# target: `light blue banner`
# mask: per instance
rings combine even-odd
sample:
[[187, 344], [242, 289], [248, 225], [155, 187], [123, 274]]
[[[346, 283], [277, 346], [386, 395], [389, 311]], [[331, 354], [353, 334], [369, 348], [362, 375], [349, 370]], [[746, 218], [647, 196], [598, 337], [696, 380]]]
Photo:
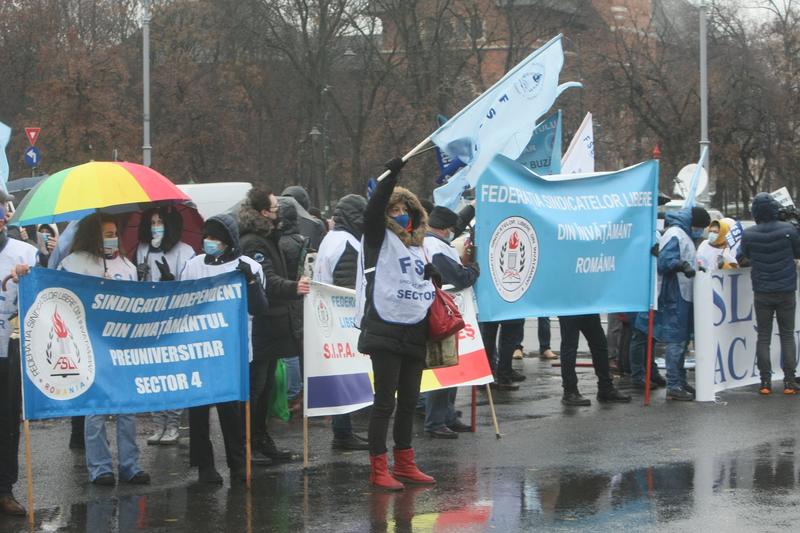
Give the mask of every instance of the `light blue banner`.
[[248, 328], [247, 305], [242, 275], [236, 272], [194, 281], [149, 283], [108, 280], [35, 267], [20, 283], [21, 354], [25, 419], [35, 419], [95, 414], [117, 414], [149, 412], [248, 399]]
[[560, 174], [561, 170], [562, 144], [562, 114], [559, 110], [542, 121], [535, 129], [530, 141], [516, 161], [540, 175]]
[[542, 178], [518, 163], [498, 155], [481, 177], [476, 194], [476, 238], [481, 275], [476, 286], [480, 321], [493, 321], [531, 317], [649, 310], [653, 289], [653, 259], [649, 249], [655, 241], [658, 180], [658, 161], [649, 161], [617, 172], [596, 174], [583, 178], [552, 181]]

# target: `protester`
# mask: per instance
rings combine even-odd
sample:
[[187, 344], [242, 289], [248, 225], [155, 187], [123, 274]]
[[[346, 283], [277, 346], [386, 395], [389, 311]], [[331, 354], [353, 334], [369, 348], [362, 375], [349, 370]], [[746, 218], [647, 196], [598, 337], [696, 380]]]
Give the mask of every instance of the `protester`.
[[[401, 481], [420, 484], [433, 484], [436, 480], [417, 469], [412, 448], [413, 420], [427, 348], [428, 328], [427, 313], [435, 292], [430, 276], [434, 268], [426, 265], [422, 247], [427, 225], [427, 216], [417, 197], [405, 188], [395, 186], [404, 163], [402, 159], [396, 158], [386, 164], [391, 173], [378, 184], [364, 212], [364, 231], [357, 283], [357, 300], [359, 307], [356, 323], [361, 329], [357, 350], [371, 357], [374, 376], [375, 399], [371, 413], [368, 432], [371, 468], [370, 483], [381, 488], [399, 490], [403, 488]], [[391, 475], [388, 469], [386, 442], [389, 421], [397, 403], [394, 424], [394, 465]]]
[[[514, 350], [519, 346], [524, 337], [524, 318], [497, 322], [480, 322], [479, 325], [486, 354], [494, 376], [494, 382], [492, 386], [501, 391], [514, 391], [519, 390], [518, 382], [524, 381], [526, 376], [512, 368]], [[499, 334], [499, 347], [498, 344], [498, 332]]]
[[[239, 234], [235, 219], [229, 215], [224, 214], [212, 217], [206, 221], [203, 227], [203, 253], [188, 261], [180, 276], [180, 280], [193, 280], [207, 278], [236, 270], [242, 272], [247, 282], [248, 313], [252, 316], [263, 314], [268, 304], [263, 289], [263, 272], [260, 264], [241, 253]], [[210, 438], [209, 418], [211, 405], [189, 408], [190, 438], [190, 465], [198, 467], [198, 479], [201, 483], [222, 484], [223, 479], [215, 467], [213, 448]], [[244, 433], [242, 429], [241, 406], [236, 400], [215, 405], [223, 436], [227, 463], [232, 480], [242, 479], [244, 473]], [[242, 358], [244, 354], [235, 354]]]
[[579, 336], [582, 333], [588, 342], [595, 372], [598, 379], [598, 385], [597, 400], [603, 403], [619, 403], [630, 402], [630, 396], [624, 395], [614, 387], [609, 364], [607, 340], [601, 322], [599, 314], [572, 316], [559, 316], [561, 339], [561, 365], [562, 385], [564, 392], [562, 403], [571, 406], [587, 406], [591, 404], [590, 400], [579, 393], [577, 375], [575, 371]]
[[241, 249], [243, 254], [255, 260], [262, 266], [266, 280], [267, 294], [270, 304], [268, 309], [254, 318], [253, 347], [254, 357], [250, 367], [250, 391], [253, 408], [253, 425], [254, 461], [263, 464], [273, 461], [289, 461], [294, 454], [289, 450], [278, 448], [267, 430], [267, 418], [270, 394], [274, 386], [277, 359], [299, 355], [300, 349], [295, 335], [290, 303], [301, 300], [310, 290], [309, 279], [302, 277], [296, 281], [296, 273], [289, 273], [285, 255], [280, 247], [279, 204], [270, 187], [262, 185], [252, 188], [240, 208], [238, 217], [241, 234]]
[[712, 221], [708, 228], [708, 236], [699, 246], [697, 252], [697, 260], [698, 268], [708, 271], [719, 269], [728, 269], [737, 268], [738, 264], [735, 256], [729, 246], [727, 240], [730, 229], [729, 223], [725, 219]]
[[309, 196], [307, 192], [302, 186], [288, 186], [280, 195], [293, 197], [297, 201], [301, 208], [298, 212], [298, 221], [300, 233], [309, 239], [311, 249], [318, 250], [320, 244], [327, 230], [322, 221], [312, 216], [308, 211], [311, 206]]
[[753, 199], [751, 210], [756, 225], [749, 228], [743, 234], [738, 257], [747, 259], [751, 267], [751, 278], [753, 287], [757, 334], [756, 357], [761, 380], [759, 391], [763, 396], [771, 393], [771, 373], [770, 346], [774, 316], [777, 320], [781, 349], [781, 362], [784, 374], [784, 394], [796, 394], [799, 390], [795, 378], [796, 366], [795, 317], [797, 281], [795, 258], [800, 258], [800, 237], [796, 228], [790, 223], [778, 220], [779, 204], [769, 193], [759, 193]]
[[[367, 203], [366, 199], [359, 195], [352, 194], [344, 197], [339, 201], [334, 210], [334, 229], [325, 236], [320, 245], [314, 266], [314, 280], [320, 282], [347, 288], [355, 289], [364, 220], [364, 213]], [[350, 413], [332, 416], [332, 425], [333, 435], [332, 448], [339, 450], [369, 450], [368, 440], [353, 432]]]
[[[702, 235], [703, 229], [710, 225], [710, 217], [707, 211], [699, 206], [689, 209], [667, 212], [665, 218], [666, 229], [659, 239], [657, 269], [659, 280], [658, 310], [654, 318], [654, 338], [666, 344], [665, 358], [667, 370], [666, 383], [668, 400], [690, 401], [694, 399], [695, 390], [687, 381], [684, 365], [686, 349], [692, 331], [693, 281], [697, 267], [695, 246], [692, 237]], [[648, 313], [640, 313], [636, 319], [635, 327], [639, 330], [639, 336], [648, 330]], [[637, 349], [637, 365], [642, 362], [641, 349]], [[633, 348], [631, 354], [631, 366], [635, 367]]]
[[[141, 216], [138, 232], [138, 244], [135, 256], [138, 281], [174, 281], [183, 270], [188, 260], [196, 255], [191, 246], [181, 241], [183, 222], [181, 215], [177, 211], [164, 208], [154, 208], [144, 212]], [[155, 427], [154, 432], [147, 440], [147, 445], [173, 445], [178, 443], [181, 410], [171, 410], [152, 414], [152, 422]]]
[[[14, 335], [10, 321], [18, 312], [17, 283], [7, 283], [2, 289], [0, 304], [0, 380], [0, 514], [21, 516], [26, 514], [26, 510], [13, 496], [13, 486], [18, 480], [19, 463], [18, 458], [22, 396], [21, 391], [20, 355], [18, 335]], [[36, 249], [29, 244], [9, 238], [6, 230], [5, 203], [11, 199], [0, 189], [0, 271], [4, 276], [13, 270], [16, 277], [17, 270], [21, 274], [37, 264]]]
[[[450, 243], [459, 220], [457, 214], [445, 207], [437, 206], [431, 212], [428, 220], [429, 230], [424, 240], [424, 249], [426, 257], [440, 273], [443, 285], [451, 285], [454, 290], [460, 290], [473, 286], [477, 280], [480, 273], [479, 265], [473, 262], [469, 250], [460, 256]], [[424, 394], [426, 408], [425, 425], [425, 433], [434, 438], [454, 439], [458, 437], [458, 433], [471, 431], [471, 427], [461, 422], [456, 414], [455, 405], [457, 387], [428, 392]]]
[[[290, 198], [280, 197], [278, 215], [280, 234], [279, 245], [286, 259], [288, 279], [296, 281], [303, 277], [305, 261], [310, 249], [310, 240], [299, 233], [297, 212]], [[303, 344], [303, 300], [293, 300], [288, 302], [291, 319], [292, 331], [299, 351], [295, 356], [283, 358], [287, 379], [287, 397], [290, 413], [302, 407], [302, 379], [301, 364]]]
[[[116, 219], [107, 214], [97, 213], [80, 220], [71, 248], [71, 253], [62, 260], [58, 268], [71, 273], [117, 280], [137, 281], [136, 268], [125, 256], [119, 245], [119, 229]], [[106, 415], [87, 415], [85, 419], [84, 433], [86, 461], [90, 479], [93, 484], [110, 486], [116, 483], [112, 468], [113, 464], [111, 452], [106, 435]], [[138, 465], [139, 451], [136, 441], [136, 419], [134, 414], [116, 414], [116, 423], [119, 478], [133, 484], [150, 484], [150, 476]]]
[[50, 256], [57, 244], [59, 234], [58, 227], [54, 224], [39, 224], [36, 229], [36, 246], [38, 250], [38, 262], [40, 266], [47, 267]]

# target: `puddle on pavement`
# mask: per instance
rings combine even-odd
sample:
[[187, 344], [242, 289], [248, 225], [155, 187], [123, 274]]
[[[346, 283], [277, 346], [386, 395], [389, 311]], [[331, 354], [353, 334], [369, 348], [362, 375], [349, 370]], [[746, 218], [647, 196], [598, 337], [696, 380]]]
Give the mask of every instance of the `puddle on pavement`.
[[[207, 488], [195, 485], [137, 495], [128, 495], [38, 511], [35, 531], [189, 531], [197, 533], [211, 531], [261, 531], [280, 532], [313, 531], [360, 532], [456, 532], [556, 530], [681, 529], [703, 525], [736, 524], [736, 529], [763, 528], [765, 516], [775, 525], [775, 510], [795, 508], [800, 502], [797, 489], [796, 443], [793, 439], [761, 445], [739, 453], [613, 473], [582, 470], [578, 465], [560, 470], [517, 469], [513, 468], [482, 469], [456, 462], [438, 462], [432, 469], [440, 478], [436, 488], [412, 488], [398, 493], [372, 492], [366, 484], [368, 472], [364, 466], [338, 462], [319, 467], [305, 477], [301, 471], [262, 473], [254, 479], [251, 493], [240, 487]], [[2, 531], [27, 531], [25, 521], [0, 518]]]

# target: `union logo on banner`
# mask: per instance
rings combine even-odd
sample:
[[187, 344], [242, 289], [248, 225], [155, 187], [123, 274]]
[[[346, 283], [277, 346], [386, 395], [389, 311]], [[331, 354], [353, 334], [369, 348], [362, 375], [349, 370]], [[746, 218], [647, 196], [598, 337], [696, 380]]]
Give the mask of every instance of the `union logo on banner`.
[[531, 285], [534, 276], [538, 265], [538, 238], [532, 225], [525, 219], [521, 217], [509, 217], [502, 221], [495, 230], [490, 241], [489, 254], [489, 263], [491, 276], [496, 290], [505, 301], [514, 302], [520, 299]]
[[56, 400], [71, 400], [85, 393], [93, 384], [95, 376], [95, 368], [93, 351], [87, 330], [85, 310], [79, 298], [71, 291], [61, 288], [50, 288], [40, 292], [24, 317], [25, 327], [24, 359], [27, 376], [46, 397]]

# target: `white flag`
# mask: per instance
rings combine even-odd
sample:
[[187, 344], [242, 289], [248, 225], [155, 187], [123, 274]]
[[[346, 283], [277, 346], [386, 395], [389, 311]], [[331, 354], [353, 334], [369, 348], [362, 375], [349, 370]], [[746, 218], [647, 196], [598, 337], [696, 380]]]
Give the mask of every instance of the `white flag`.
[[490, 88], [432, 134], [431, 139], [445, 154], [461, 159], [467, 166], [460, 171], [471, 187], [475, 186], [479, 177], [498, 153], [515, 160], [527, 146], [538, 119], [548, 111], [560, 93], [567, 88], [582, 86], [574, 82], [558, 85], [559, 74], [563, 64], [563, 53], [560, 34], [541, 48], [535, 51]]
[[561, 168], [561, 174], [590, 173], [595, 171], [594, 145], [592, 115], [591, 113], [587, 113], [577, 132], [574, 136], [567, 150], [562, 159]]

